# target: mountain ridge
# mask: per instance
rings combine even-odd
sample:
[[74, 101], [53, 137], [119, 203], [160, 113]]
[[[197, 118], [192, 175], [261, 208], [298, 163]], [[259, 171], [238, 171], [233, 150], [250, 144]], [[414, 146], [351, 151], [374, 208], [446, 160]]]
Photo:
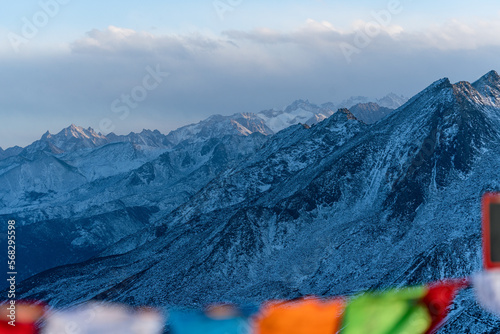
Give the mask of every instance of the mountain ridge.
[[[72, 124], [55, 134], [46, 131], [40, 139], [23, 148], [17, 146], [4, 150], [0, 148], [0, 160], [19, 154], [29, 157], [39, 151], [45, 151], [55, 154], [59, 154], [80, 149], [86, 149], [93, 148], [114, 142], [130, 142], [139, 146], [155, 148], [167, 148], [175, 146], [184, 140], [195, 140], [201, 141], [214, 136], [220, 137], [230, 134], [248, 135], [255, 132], [270, 135], [280, 131], [289, 126], [300, 123], [310, 125], [323, 121], [338, 110], [345, 107], [350, 108], [360, 101], [376, 104], [380, 102], [380, 108], [375, 107], [369, 108], [369, 112], [361, 111], [357, 118], [363, 118], [365, 122], [370, 123], [377, 121], [404, 103], [408, 99], [391, 93], [380, 99], [372, 99], [365, 97], [357, 97], [346, 100], [337, 105], [333, 103], [325, 103], [320, 106], [312, 103], [307, 100], [296, 100], [281, 110], [275, 109], [265, 110], [255, 113], [236, 113], [228, 116], [218, 115], [212, 115], [200, 122], [186, 125], [171, 131], [166, 135], [157, 130], [150, 130], [144, 129], [140, 132], [131, 132], [126, 135], [118, 135], [112, 132], [106, 135], [97, 132], [90, 127], [86, 128]], [[220, 126], [217, 134], [214, 126], [219, 122], [225, 122], [224, 126]]]

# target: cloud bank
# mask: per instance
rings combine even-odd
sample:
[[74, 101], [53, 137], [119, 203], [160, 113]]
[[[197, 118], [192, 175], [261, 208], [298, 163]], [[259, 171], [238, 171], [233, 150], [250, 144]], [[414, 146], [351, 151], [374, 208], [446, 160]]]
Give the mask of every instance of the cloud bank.
[[[448, 76], [452, 80], [473, 80], [492, 69], [499, 70], [500, 22], [476, 20], [466, 22], [455, 20], [416, 31], [406, 30], [391, 20], [381, 21], [374, 19], [354, 22], [349, 29], [338, 29], [332, 22], [308, 20], [293, 30], [279, 31], [263, 27], [250, 30], [227, 30], [219, 34], [206, 32], [160, 35], [113, 26], [103, 29], [93, 29], [67, 46], [67, 52], [61, 51], [45, 54], [10, 57], [3, 55], [0, 65], [2, 89], [0, 93], [0, 107], [6, 115], [7, 122], [0, 125], [0, 146], [26, 145], [47, 130], [56, 131], [72, 123], [98, 128], [103, 117], [112, 120], [117, 133], [139, 131], [143, 128], [156, 128], [165, 132], [215, 113], [254, 112], [274, 107], [282, 107], [296, 99], [302, 98], [318, 103], [339, 101], [352, 95], [382, 96], [390, 92], [407, 95], [415, 94], [437, 78]], [[170, 74], [154, 89], [148, 91], [144, 100], [139, 94], [148, 68], [158, 68]], [[134, 93], [138, 101], [131, 98], [130, 114], [124, 118], [112, 108], [113, 101]], [[346, 46], [352, 46], [351, 53], [346, 57]]]

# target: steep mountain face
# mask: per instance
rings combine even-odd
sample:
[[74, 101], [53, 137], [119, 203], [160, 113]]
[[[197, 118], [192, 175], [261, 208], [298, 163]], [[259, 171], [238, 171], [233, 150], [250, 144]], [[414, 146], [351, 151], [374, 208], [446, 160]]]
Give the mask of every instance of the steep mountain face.
[[[418, 207], [424, 203], [429, 190], [438, 191], [445, 188], [457, 178], [462, 179], [471, 173], [474, 163], [480, 159], [498, 139], [498, 113], [495, 109], [493, 116], [484, 105], [476, 103], [480, 100], [480, 94], [468, 82], [460, 82], [454, 85], [447, 80], [441, 80], [434, 84], [421, 94], [407, 103], [403, 111], [388, 117], [386, 122], [393, 122], [402, 117], [402, 121], [421, 110], [431, 110], [426, 119], [420, 126], [413, 143], [421, 143], [407, 148], [411, 153], [411, 157], [395, 170], [388, 170], [388, 175], [392, 181], [390, 193], [384, 204], [393, 208], [393, 212], [412, 218]], [[412, 140], [409, 134], [416, 131], [410, 124], [402, 128], [401, 134]], [[427, 94], [435, 97], [428, 99]], [[497, 179], [492, 175], [491, 180]]]

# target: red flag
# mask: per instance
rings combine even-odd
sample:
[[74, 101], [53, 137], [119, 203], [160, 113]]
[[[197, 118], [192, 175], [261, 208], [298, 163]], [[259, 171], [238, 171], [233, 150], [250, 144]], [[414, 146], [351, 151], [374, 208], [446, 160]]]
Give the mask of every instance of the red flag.
[[446, 280], [433, 283], [427, 286], [427, 294], [422, 298], [422, 302], [427, 306], [429, 313], [432, 319], [431, 325], [425, 334], [435, 333], [437, 329], [441, 326], [448, 313], [449, 307], [459, 290], [463, 289], [469, 285], [468, 279], [457, 279], [455, 280]]
[[0, 334], [34, 334], [38, 333], [38, 327], [35, 323], [44, 315], [44, 306], [39, 304], [31, 303], [23, 301], [19, 301], [13, 304], [7, 303], [1, 305], [0, 314], [2, 318], [0, 321]]
[[34, 334], [38, 333], [37, 329], [34, 324], [28, 324], [18, 323], [16, 322], [15, 326], [9, 324], [5, 321], [1, 321], [0, 324], [0, 334]]

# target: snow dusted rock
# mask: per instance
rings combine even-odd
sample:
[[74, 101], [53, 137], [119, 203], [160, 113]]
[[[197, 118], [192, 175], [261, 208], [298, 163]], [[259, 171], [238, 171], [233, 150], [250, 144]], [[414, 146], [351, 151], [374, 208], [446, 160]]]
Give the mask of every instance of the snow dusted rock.
[[[110, 189], [119, 193], [125, 183], [138, 188], [120, 200], [128, 205], [147, 192], [150, 204], [159, 189], [179, 186], [191, 189], [174, 204], [159, 202], [154, 225], [146, 226], [104, 250], [99, 257], [84, 262], [51, 269], [29, 278], [19, 285], [22, 297], [43, 299], [55, 306], [73, 304], [93, 299], [139, 304], [193, 306], [214, 302], [257, 302], [277, 298], [292, 298], [309, 294], [324, 295], [350, 294], [367, 289], [423, 283], [445, 278], [468, 276], [481, 269], [481, 248], [480, 197], [484, 191], [500, 189], [498, 174], [500, 166], [500, 110], [493, 101], [498, 86], [492, 78], [472, 85], [466, 82], [452, 83], [446, 78], [435, 82], [379, 122], [369, 125], [359, 121], [349, 110], [341, 109], [323, 121], [311, 126], [293, 125], [267, 138], [256, 132], [249, 136], [229, 136], [228, 142], [188, 140], [204, 132], [199, 128], [179, 137], [184, 151], [167, 152], [152, 162], [136, 169]], [[479, 333], [499, 331], [500, 322], [478, 307], [470, 289], [461, 292], [441, 333]], [[238, 156], [236, 145], [248, 146], [248, 154]], [[258, 146], [242, 140], [265, 138]], [[198, 188], [188, 182], [194, 178], [204, 180]], [[186, 169], [185, 178], [177, 179], [178, 169]]]
[[498, 108], [500, 105], [500, 77], [496, 71], [490, 71], [485, 75], [471, 85], [486, 99], [486, 103]]

